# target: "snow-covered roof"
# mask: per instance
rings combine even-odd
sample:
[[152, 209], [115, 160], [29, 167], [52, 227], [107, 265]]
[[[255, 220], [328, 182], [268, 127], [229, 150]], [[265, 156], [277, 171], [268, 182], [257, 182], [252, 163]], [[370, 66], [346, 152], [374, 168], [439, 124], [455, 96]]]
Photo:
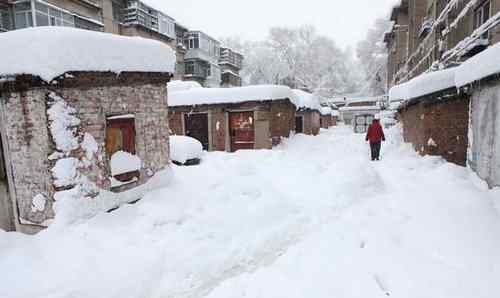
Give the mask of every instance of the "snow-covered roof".
[[304, 91], [299, 89], [293, 89], [294, 98], [294, 102], [298, 109], [299, 108], [305, 108], [313, 110], [318, 110], [318, 112], [321, 108], [319, 97], [318, 97], [313, 94]]
[[381, 98], [379, 97], [359, 97], [355, 98], [347, 98], [347, 103], [348, 105], [352, 103], [369, 102], [377, 102], [381, 100]]
[[351, 107], [343, 107], [339, 108], [339, 111], [343, 112], [344, 111], [355, 111], [376, 110], [380, 110], [380, 107], [376, 106], [353, 106]]
[[321, 107], [319, 111], [320, 111], [320, 114], [324, 116], [328, 116], [333, 115], [333, 110], [331, 108], [327, 107]]
[[500, 73], [500, 44], [498, 43], [478, 54], [472, 57], [459, 66], [456, 70], [455, 83], [457, 87], [462, 87], [473, 82], [487, 77], [496, 74]]
[[455, 87], [455, 68], [448, 69], [432, 72], [422, 74], [405, 83], [392, 87], [389, 92], [389, 101], [400, 100], [406, 100], [416, 98], [433, 93]]
[[173, 80], [175, 81], [171, 81], [167, 84], [168, 88], [168, 92], [171, 93], [199, 88], [203, 88], [202, 87], [198, 82], [194, 81], [189, 81]]
[[30, 28], [12, 31], [0, 34], [0, 76], [10, 76], [24, 74], [35, 75], [48, 82], [69, 71], [128, 72], [174, 72], [176, 58], [173, 50], [162, 42], [138, 37], [128, 37], [105, 33], [66, 27], [47, 26]]
[[249, 101], [261, 101], [285, 99], [290, 99], [293, 103], [293, 95], [290, 88], [285, 86], [269, 85], [260, 85], [256, 86], [251, 86], [231, 88], [198, 88], [176, 92], [169, 94], [169, 106], [178, 106], [195, 105], [214, 104], [239, 103]]

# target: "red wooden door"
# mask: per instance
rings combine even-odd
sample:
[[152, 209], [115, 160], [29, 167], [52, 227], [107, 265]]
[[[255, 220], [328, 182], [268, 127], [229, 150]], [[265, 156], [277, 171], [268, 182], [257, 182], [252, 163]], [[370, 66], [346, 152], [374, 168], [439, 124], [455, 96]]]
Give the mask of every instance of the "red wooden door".
[[254, 119], [254, 112], [231, 112], [229, 115], [229, 123], [231, 138], [231, 151], [234, 152], [238, 150], [245, 149], [254, 149], [255, 140]]

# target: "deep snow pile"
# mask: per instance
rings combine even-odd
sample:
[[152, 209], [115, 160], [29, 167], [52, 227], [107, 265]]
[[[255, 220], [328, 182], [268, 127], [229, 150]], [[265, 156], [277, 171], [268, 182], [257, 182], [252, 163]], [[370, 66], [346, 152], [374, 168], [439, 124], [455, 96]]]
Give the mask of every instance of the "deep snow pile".
[[192, 88], [187, 90], [172, 92], [169, 96], [169, 106], [197, 105], [210, 104], [239, 103], [247, 101], [259, 101], [268, 100], [293, 99], [293, 95], [290, 88], [286, 86], [270, 85], [257, 85], [255, 86], [251, 86], [228, 88]]
[[397, 131], [387, 132], [389, 142], [384, 144], [382, 162], [368, 162], [368, 149], [361, 135], [355, 135], [347, 126], [334, 129], [325, 130], [317, 137], [298, 135], [273, 150], [244, 151], [235, 153], [208, 153], [199, 167], [174, 167], [175, 177], [168, 188], [151, 192], [136, 205], [127, 205], [110, 214], [102, 213], [91, 219], [66, 225], [55, 225], [35, 236], [0, 232], [0, 297], [205, 297], [386, 297], [386, 292], [395, 297], [488, 298], [500, 296], [500, 249], [500, 217], [493, 203], [499, 191], [487, 191], [466, 169], [448, 164], [438, 158], [417, 156], [409, 146], [403, 144]]
[[321, 108], [320, 102], [320, 98], [317, 96], [311, 93], [298, 89], [293, 89], [294, 99], [294, 103], [297, 107], [298, 109], [302, 108], [307, 109], [318, 110], [318, 112]]
[[193, 138], [185, 136], [171, 136], [169, 141], [170, 145], [170, 156], [172, 160], [177, 162], [183, 164], [190, 160], [195, 159], [200, 159], [203, 151], [203, 147], [201, 143], [197, 140]]
[[173, 80], [175, 81], [171, 81], [167, 84], [168, 88], [168, 92], [171, 93], [182, 91], [185, 91], [193, 89], [203, 88], [198, 82], [194, 81], [189, 81]]
[[458, 68], [451, 68], [443, 70], [437, 71], [422, 74], [407, 82], [392, 87], [389, 91], [389, 100], [391, 101], [406, 100], [416, 98], [436, 92], [455, 87], [455, 72]]
[[74, 71], [98, 71], [105, 72], [109, 71], [118, 73], [127, 71], [132, 72], [168, 72], [173, 73], [176, 59], [173, 50], [162, 42], [138, 37], [128, 37], [105, 33], [66, 27], [47, 26], [30, 28], [7, 32], [0, 35], [0, 77], [5, 76], [24, 74], [36, 75], [48, 82], [67, 72]]

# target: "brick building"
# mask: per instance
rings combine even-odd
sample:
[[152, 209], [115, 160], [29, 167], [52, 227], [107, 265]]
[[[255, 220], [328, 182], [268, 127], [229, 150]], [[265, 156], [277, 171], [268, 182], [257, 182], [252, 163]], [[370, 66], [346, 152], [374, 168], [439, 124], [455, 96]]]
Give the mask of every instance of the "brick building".
[[388, 89], [400, 82], [405, 82], [425, 72], [455, 66], [467, 60], [500, 40], [500, 0], [484, 0], [480, 1], [470, 0], [461, 1], [433, 0], [403, 0], [394, 7], [391, 13], [391, 19], [394, 23], [393, 29], [384, 36], [389, 51], [388, 68]]
[[280, 86], [253, 86], [249, 87], [229, 88], [196, 88], [170, 94], [169, 115], [168, 120], [172, 134], [179, 135], [187, 135], [195, 138], [203, 144], [205, 150], [216, 151], [227, 151], [232, 152], [242, 149], [269, 149], [280, 143], [281, 139], [288, 137], [295, 128], [294, 123], [296, 107], [292, 101], [292, 93], [288, 87]]
[[405, 99], [404, 103], [399, 108], [399, 118], [403, 125], [403, 135], [406, 142], [412, 143], [416, 151], [423, 155], [440, 155], [448, 161], [465, 167], [467, 159], [469, 116], [469, 96], [458, 92], [455, 86], [455, 68], [433, 72], [421, 75], [405, 83], [391, 89], [391, 99]]
[[331, 127], [336, 125], [336, 120], [334, 116], [334, 113], [332, 109], [328, 107], [322, 107], [320, 110], [320, 124], [321, 128], [327, 129]]
[[321, 116], [320, 112], [321, 108], [320, 102], [318, 97], [308, 92], [299, 89], [295, 89], [291, 91], [293, 91], [295, 99], [295, 103], [298, 109], [295, 116], [295, 133], [302, 133], [308, 135], [318, 135], [320, 131], [321, 125]]
[[[168, 125], [164, 120], [168, 115], [166, 85], [174, 69], [175, 57], [171, 50], [159, 42], [143, 39], [130, 38], [69, 28], [44, 27], [19, 30], [0, 34], [0, 52], [5, 58], [0, 61], [0, 129], [2, 153], [1, 190], [5, 192], [0, 196], [0, 229], [34, 232], [50, 224], [55, 215], [54, 205], [57, 199], [68, 200], [70, 194], [77, 198], [90, 197], [98, 204], [102, 190], [114, 192], [127, 191], [123, 197], [134, 201], [142, 195], [141, 187], [152, 187], [147, 182], [169, 164], [168, 139]], [[157, 56], [165, 63], [147, 63], [146, 56]], [[120, 48], [123, 54], [117, 56], [115, 48]], [[66, 41], [66, 47], [60, 47], [60, 40]], [[19, 61], [18, 54], [25, 58]], [[118, 200], [111, 200], [117, 205]], [[18, 50], [11, 51], [12, 46]]]

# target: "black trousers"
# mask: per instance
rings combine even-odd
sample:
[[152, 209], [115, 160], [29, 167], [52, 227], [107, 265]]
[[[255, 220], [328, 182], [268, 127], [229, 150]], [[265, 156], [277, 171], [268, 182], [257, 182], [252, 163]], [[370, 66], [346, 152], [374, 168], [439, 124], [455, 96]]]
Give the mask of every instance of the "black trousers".
[[382, 142], [370, 142], [371, 154], [372, 161], [373, 160], [379, 160], [380, 155], [381, 143]]

